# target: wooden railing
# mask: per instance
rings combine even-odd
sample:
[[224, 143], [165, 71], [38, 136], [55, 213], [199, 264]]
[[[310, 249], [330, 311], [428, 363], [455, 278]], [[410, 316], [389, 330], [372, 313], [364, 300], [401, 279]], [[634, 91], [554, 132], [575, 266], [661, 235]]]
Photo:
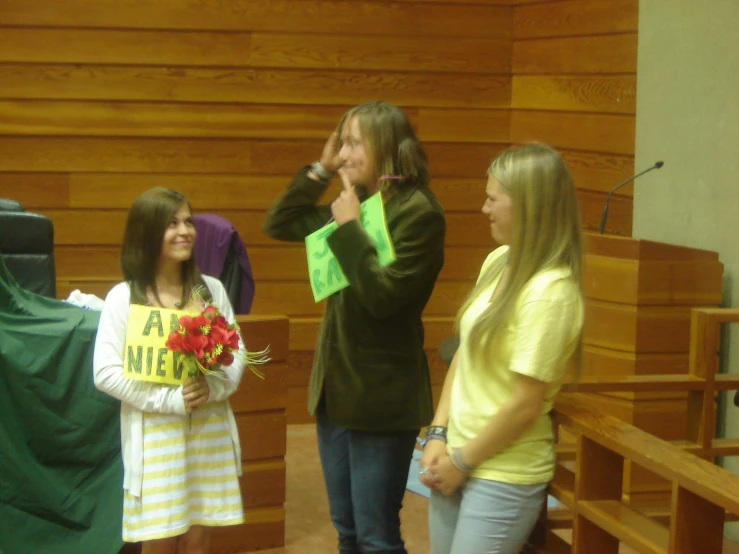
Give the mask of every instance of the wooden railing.
[[[722, 552], [724, 521], [739, 516], [739, 478], [712, 463], [716, 456], [739, 455], [739, 440], [715, 439], [716, 395], [717, 391], [739, 389], [739, 376], [718, 375], [721, 324], [739, 322], [739, 310], [717, 309], [693, 309], [691, 323], [690, 369], [688, 375], [634, 376], [617, 380], [589, 380], [566, 384], [555, 405], [555, 421], [560, 435], [574, 440], [560, 442], [557, 470], [549, 492], [569, 510], [549, 511], [546, 533], [540, 533], [540, 550], [552, 554], [571, 552], [578, 554], [616, 554], [622, 541], [637, 552], [660, 554], [718, 554]], [[582, 401], [581, 393], [623, 391], [669, 391], [685, 391], [688, 396], [688, 423], [685, 441], [663, 441], [615, 417], [599, 413]], [[671, 500], [662, 518], [657, 510], [632, 505], [623, 493], [624, 470], [628, 462], [644, 467], [671, 483]]]

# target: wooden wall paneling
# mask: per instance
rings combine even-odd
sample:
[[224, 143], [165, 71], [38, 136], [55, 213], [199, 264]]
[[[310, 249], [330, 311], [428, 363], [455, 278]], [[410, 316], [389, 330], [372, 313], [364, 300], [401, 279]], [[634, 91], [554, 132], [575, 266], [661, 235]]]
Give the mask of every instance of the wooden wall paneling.
[[0, 173], [0, 197], [13, 199], [21, 203], [27, 208], [68, 208], [69, 188], [69, 178], [67, 174], [61, 173]]
[[635, 117], [631, 115], [579, 113], [571, 113], [531, 110], [515, 110], [511, 115], [511, 140], [518, 143], [533, 140], [544, 141], [557, 148], [611, 153], [627, 155], [633, 155], [635, 144]]
[[539, 109], [565, 111], [636, 114], [636, 76], [632, 74], [626, 75], [514, 75], [512, 81], [512, 109]]
[[210, 104], [91, 102], [81, 101], [7, 101], [0, 101], [0, 134], [15, 135], [131, 137], [220, 138], [226, 137], [243, 138], [299, 138], [320, 139], [327, 135], [347, 108], [343, 106], [277, 106], [266, 104]]
[[[418, 138], [423, 142], [495, 143], [507, 143], [509, 139], [510, 117], [510, 110], [470, 109], [442, 109], [420, 108], [416, 117]], [[484, 179], [484, 170], [481, 174]]]
[[46, 27], [0, 27], [0, 62], [29, 63], [105, 64], [187, 66], [248, 66], [251, 53], [251, 33], [241, 32], [180, 31], [125, 29], [62, 28]]
[[482, 37], [495, 36], [508, 39], [512, 32], [512, 9], [506, 6], [484, 5], [470, 5], [461, 9], [453, 4], [389, 3], [380, 0], [339, 2], [322, 0], [305, 0], [298, 2], [287, 0], [236, 0], [225, 3], [220, 2], [173, 0], [164, 5], [154, 0], [140, 0], [123, 5], [115, 0], [69, 0], [63, 5], [48, 1], [27, 4], [22, 0], [4, 0], [2, 22], [7, 25], [31, 26], [86, 27], [157, 29], [253, 31], [304, 33], [313, 21], [321, 21], [321, 31], [339, 34], [360, 30], [372, 35], [403, 36], [412, 28], [417, 35]]
[[[234, 102], [355, 105], [372, 98], [381, 98], [398, 105], [450, 107], [505, 108], [510, 105], [511, 75], [446, 73], [432, 72], [421, 73], [407, 72], [289, 69], [128, 66], [21, 64], [0, 63], [0, 98], [15, 98], [184, 102]], [[38, 86], [39, 82], [50, 83], [54, 86]]]
[[[564, 149], [561, 153], [571, 172], [575, 184], [578, 189], [592, 190], [607, 193], [616, 185], [630, 177], [634, 174], [634, 164], [633, 155], [622, 155], [610, 153], [589, 152], [568, 150]], [[633, 185], [626, 185], [618, 191], [617, 196], [633, 196]]]
[[633, 32], [638, 31], [638, 0], [621, 1], [614, 5], [613, 0], [570, 0], [516, 7], [514, 11], [514, 39], [562, 36], [593, 35]]
[[586, 303], [585, 313], [584, 344], [618, 350], [649, 353], [674, 353], [685, 352], [690, 336], [689, 324], [690, 318], [690, 306], [651, 306], [637, 307], [625, 304], [618, 304], [589, 299]]
[[525, 40], [515, 41], [513, 45], [512, 67], [514, 75], [529, 74], [565, 74], [636, 73], [637, 33], [624, 34]]
[[[325, 106], [253, 104], [173, 103], [166, 104], [146, 102], [137, 103], [43, 100], [0, 100], [0, 134], [13, 135], [135, 137], [184, 137], [203, 138], [207, 137], [317, 139], [325, 138], [350, 106]], [[419, 112], [416, 108], [406, 108], [405, 112], [415, 126], [420, 140], [439, 143], [452, 142], [503, 143], [508, 140], [510, 120], [509, 110], [470, 110], [426, 108]]]
[[187, 197], [196, 213], [201, 213], [211, 210], [266, 210], [287, 187], [292, 177], [288, 174], [280, 176], [235, 174], [231, 175], [123, 173], [75, 173], [69, 175], [69, 207], [80, 209], [118, 208], [127, 210], [140, 194], [152, 187], [160, 186], [177, 190]]
[[253, 33], [250, 65], [257, 67], [284, 67], [404, 71], [433, 71], [438, 72], [506, 74], [510, 72], [511, 41], [504, 38], [470, 38], [456, 37], [450, 38], [438, 37], [431, 41], [420, 41], [414, 36], [387, 37], [380, 41], [372, 35], [353, 35], [350, 40], [340, 34], [312, 34], [308, 35], [273, 33]]
[[194, 32], [151, 30], [110, 30], [41, 28], [26, 27], [22, 28], [4, 28], [0, 34], [0, 62], [9, 62], [191, 66], [219, 66], [287, 68], [308, 68], [486, 73], [510, 73], [511, 40], [492, 38], [442, 38], [423, 42], [411, 37], [390, 37], [381, 41], [370, 35], [356, 35], [349, 41], [342, 35], [229, 32]]
[[715, 283], [721, 279], [723, 268], [722, 263], [696, 262], [679, 262], [641, 261], [609, 258], [604, 256], [588, 255], [585, 258], [585, 274], [584, 287], [586, 296], [591, 299], [642, 305], [716, 305], [721, 303], [720, 291], [715, 291]]
[[[168, 138], [52, 137], [0, 136], [0, 172], [20, 172], [33, 168], [34, 172], [194, 173], [277, 175], [291, 175], [301, 166], [309, 163], [319, 155], [325, 143], [325, 139], [288, 139], [280, 140]], [[442, 177], [481, 178], [496, 155], [508, 145], [497, 143], [444, 143], [430, 142], [423, 145], [428, 156], [432, 175]]]

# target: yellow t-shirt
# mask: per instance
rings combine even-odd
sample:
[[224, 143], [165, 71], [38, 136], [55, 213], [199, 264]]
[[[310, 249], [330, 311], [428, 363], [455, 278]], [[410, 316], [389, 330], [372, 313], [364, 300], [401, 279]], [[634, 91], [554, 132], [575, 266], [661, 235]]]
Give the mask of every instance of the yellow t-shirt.
[[[540, 415], [530, 427], [510, 445], [477, 467], [471, 475], [478, 478], [518, 484], [538, 484], [550, 481], [554, 473], [553, 435], [549, 412], [566, 372], [568, 362], [576, 347], [583, 323], [584, 311], [582, 295], [568, 268], [551, 269], [538, 273], [525, 285], [515, 306], [503, 326], [491, 340], [485, 356], [473, 360], [469, 354], [468, 336], [472, 325], [487, 306], [503, 271], [500, 266], [499, 273], [487, 289], [479, 294], [460, 320], [460, 344], [457, 354], [457, 369], [452, 388], [448, 429], [448, 448], [462, 447], [480, 433], [500, 407], [510, 400], [516, 381], [516, 374], [522, 374], [551, 384]], [[498, 260], [508, 254], [508, 246], [503, 246], [491, 253], [483, 265], [481, 276]]]

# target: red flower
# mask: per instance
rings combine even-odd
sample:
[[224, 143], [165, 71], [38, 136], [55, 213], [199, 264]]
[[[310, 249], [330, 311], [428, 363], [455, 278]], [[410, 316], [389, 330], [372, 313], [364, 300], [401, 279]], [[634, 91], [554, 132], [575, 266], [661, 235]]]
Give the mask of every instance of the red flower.
[[182, 351], [184, 344], [184, 335], [178, 330], [172, 332], [169, 336], [165, 344], [166, 348], [175, 352]]
[[[215, 306], [209, 305], [197, 316], [182, 316], [179, 320], [180, 328], [170, 334], [165, 344], [168, 349], [177, 352], [181, 352], [185, 358], [191, 361], [197, 360], [202, 370], [216, 370], [221, 366], [227, 366], [232, 364], [234, 360], [234, 352], [239, 350], [239, 338], [237, 326], [228, 322]], [[197, 364], [189, 363], [190, 368], [197, 367]]]
[[225, 366], [229, 366], [233, 363], [234, 359], [234, 355], [229, 351], [224, 351], [219, 357], [218, 355], [217, 361], [220, 365]]
[[209, 305], [203, 310], [202, 315], [212, 321], [213, 320], [217, 317], [219, 316], [219, 312], [217, 308], [215, 306]]

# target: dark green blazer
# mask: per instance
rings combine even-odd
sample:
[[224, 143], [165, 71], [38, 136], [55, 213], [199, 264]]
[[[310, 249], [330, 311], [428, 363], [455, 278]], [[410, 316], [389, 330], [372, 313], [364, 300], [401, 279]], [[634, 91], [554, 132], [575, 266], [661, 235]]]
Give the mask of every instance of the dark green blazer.
[[[443, 264], [444, 254], [445, 220], [443, 209], [432, 191], [426, 186], [405, 185], [385, 203], [386, 220], [396, 253], [396, 260], [387, 267], [379, 267], [375, 245], [357, 220], [341, 226], [328, 237], [328, 243], [350, 285], [328, 298], [318, 339], [310, 382], [308, 408], [313, 416], [323, 394], [325, 399], [327, 415], [334, 425], [349, 429], [383, 431], [416, 429], [429, 423], [433, 414], [430, 378], [424, 347], [424, 330], [421, 317]], [[302, 168], [296, 175], [288, 188], [267, 213], [263, 231], [272, 238], [288, 241], [303, 241], [306, 236], [327, 224], [331, 217], [330, 205], [317, 205], [326, 186], [307, 177], [307, 168]], [[357, 192], [361, 201], [367, 197], [366, 189]]]

